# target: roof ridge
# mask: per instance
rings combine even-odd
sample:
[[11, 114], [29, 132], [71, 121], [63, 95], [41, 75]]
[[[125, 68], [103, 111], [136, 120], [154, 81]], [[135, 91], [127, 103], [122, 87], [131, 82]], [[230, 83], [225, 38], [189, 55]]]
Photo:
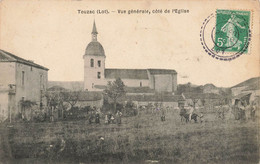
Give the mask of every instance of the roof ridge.
[[11, 53], [1, 49], [0, 50], [1, 51], [5, 54], [9, 56], [10, 56], [16, 60], [15, 62], [19, 62], [24, 64], [32, 66], [43, 69], [48, 70], [49, 70], [49, 69], [33, 62], [29, 60], [24, 59]]

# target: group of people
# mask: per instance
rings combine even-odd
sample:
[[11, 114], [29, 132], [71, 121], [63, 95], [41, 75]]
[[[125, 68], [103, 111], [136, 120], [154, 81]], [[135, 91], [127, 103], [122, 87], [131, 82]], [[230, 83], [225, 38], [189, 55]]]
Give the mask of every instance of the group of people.
[[236, 100], [235, 103], [233, 110], [234, 116], [235, 114], [235, 119], [238, 120], [245, 120], [249, 118], [250, 117], [254, 122], [255, 118], [256, 110], [257, 107], [256, 102], [247, 103], [246, 101], [238, 100]]
[[101, 123], [100, 122], [100, 118], [101, 112], [97, 111], [91, 111], [90, 113], [89, 120], [89, 124], [91, 124], [95, 122], [97, 124]]
[[121, 124], [121, 122], [122, 112], [118, 110], [115, 115], [115, 117], [111, 112], [107, 112], [109, 113], [105, 115], [105, 124], [115, 124], [113, 123]]
[[[116, 124], [114, 123], [121, 124], [122, 122], [121, 120], [122, 116], [122, 112], [118, 110], [115, 115], [113, 114], [109, 111], [107, 115], [106, 113], [104, 117], [105, 123], [106, 124]], [[89, 120], [89, 124], [96, 123], [96, 124], [100, 124], [100, 119], [103, 114], [102, 114], [100, 110], [93, 110], [92, 112], [91, 110], [88, 120]]]

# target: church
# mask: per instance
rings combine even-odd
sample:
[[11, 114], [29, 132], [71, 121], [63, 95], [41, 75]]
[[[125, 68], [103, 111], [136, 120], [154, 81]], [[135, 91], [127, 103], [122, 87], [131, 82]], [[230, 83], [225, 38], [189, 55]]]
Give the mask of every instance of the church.
[[98, 42], [97, 37], [98, 34], [95, 22], [94, 20], [91, 36], [92, 34], [92, 40], [87, 46], [83, 57], [84, 61], [84, 90], [91, 91], [100, 91], [104, 90], [106, 86], [109, 81], [113, 81], [117, 78], [121, 78], [121, 79], [127, 87], [139, 88], [147, 87], [157, 92], [170, 92], [174, 93], [177, 89], [177, 73], [175, 70], [167, 69], [110, 69], [105, 67], [106, 55], [103, 46]]

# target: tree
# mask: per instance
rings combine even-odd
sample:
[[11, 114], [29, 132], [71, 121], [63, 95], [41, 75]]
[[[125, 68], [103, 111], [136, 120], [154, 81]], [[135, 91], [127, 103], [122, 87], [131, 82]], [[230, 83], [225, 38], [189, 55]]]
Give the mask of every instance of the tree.
[[47, 99], [47, 106], [50, 111], [50, 115], [53, 115], [53, 111], [57, 109], [61, 109], [61, 116], [63, 119], [63, 115], [65, 108], [66, 110], [67, 105], [65, 103], [64, 105], [65, 99], [66, 98], [70, 97], [68, 96], [67, 95], [67, 91], [49, 91], [47, 92], [46, 92], [45, 96]]
[[68, 92], [63, 92], [64, 101], [68, 103], [69, 105], [70, 103], [71, 109], [73, 109], [75, 105], [76, 105], [79, 100], [81, 92], [82, 91], [72, 91]]
[[114, 111], [116, 111], [116, 105], [119, 98], [125, 96], [126, 92], [125, 90], [125, 86], [123, 82], [120, 78], [117, 78], [116, 80], [112, 82], [108, 82], [106, 89], [104, 90], [104, 94], [108, 96], [113, 102], [114, 106]]
[[56, 92], [49, 91], [51, 92], [47, 92], [46, 91], [45, 96], [47, 100], [47, 102], [48, 112], [51, 117], [50, 118], [51, 121], [54, 121], [53, 114], [54, 110], [55, 110], [59, 103], [58, 102], [58, 93]]

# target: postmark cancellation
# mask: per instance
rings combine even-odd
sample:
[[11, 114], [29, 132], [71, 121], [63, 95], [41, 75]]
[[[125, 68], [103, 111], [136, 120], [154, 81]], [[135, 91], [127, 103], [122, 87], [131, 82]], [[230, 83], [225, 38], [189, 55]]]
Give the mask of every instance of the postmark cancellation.
[[243, 54], [248, 54], [249, 52], [251, 37], [250, 21], [251, 17], [251, 11], [241, 10], [224, 10], [216, 10], [216, 12], [214, 15], [213, 13], [205, 19], [201, 27], [200, 34], [200, 40], [203, 48], [207, 54], [219, 60], [230, 61], [238, 57]]

